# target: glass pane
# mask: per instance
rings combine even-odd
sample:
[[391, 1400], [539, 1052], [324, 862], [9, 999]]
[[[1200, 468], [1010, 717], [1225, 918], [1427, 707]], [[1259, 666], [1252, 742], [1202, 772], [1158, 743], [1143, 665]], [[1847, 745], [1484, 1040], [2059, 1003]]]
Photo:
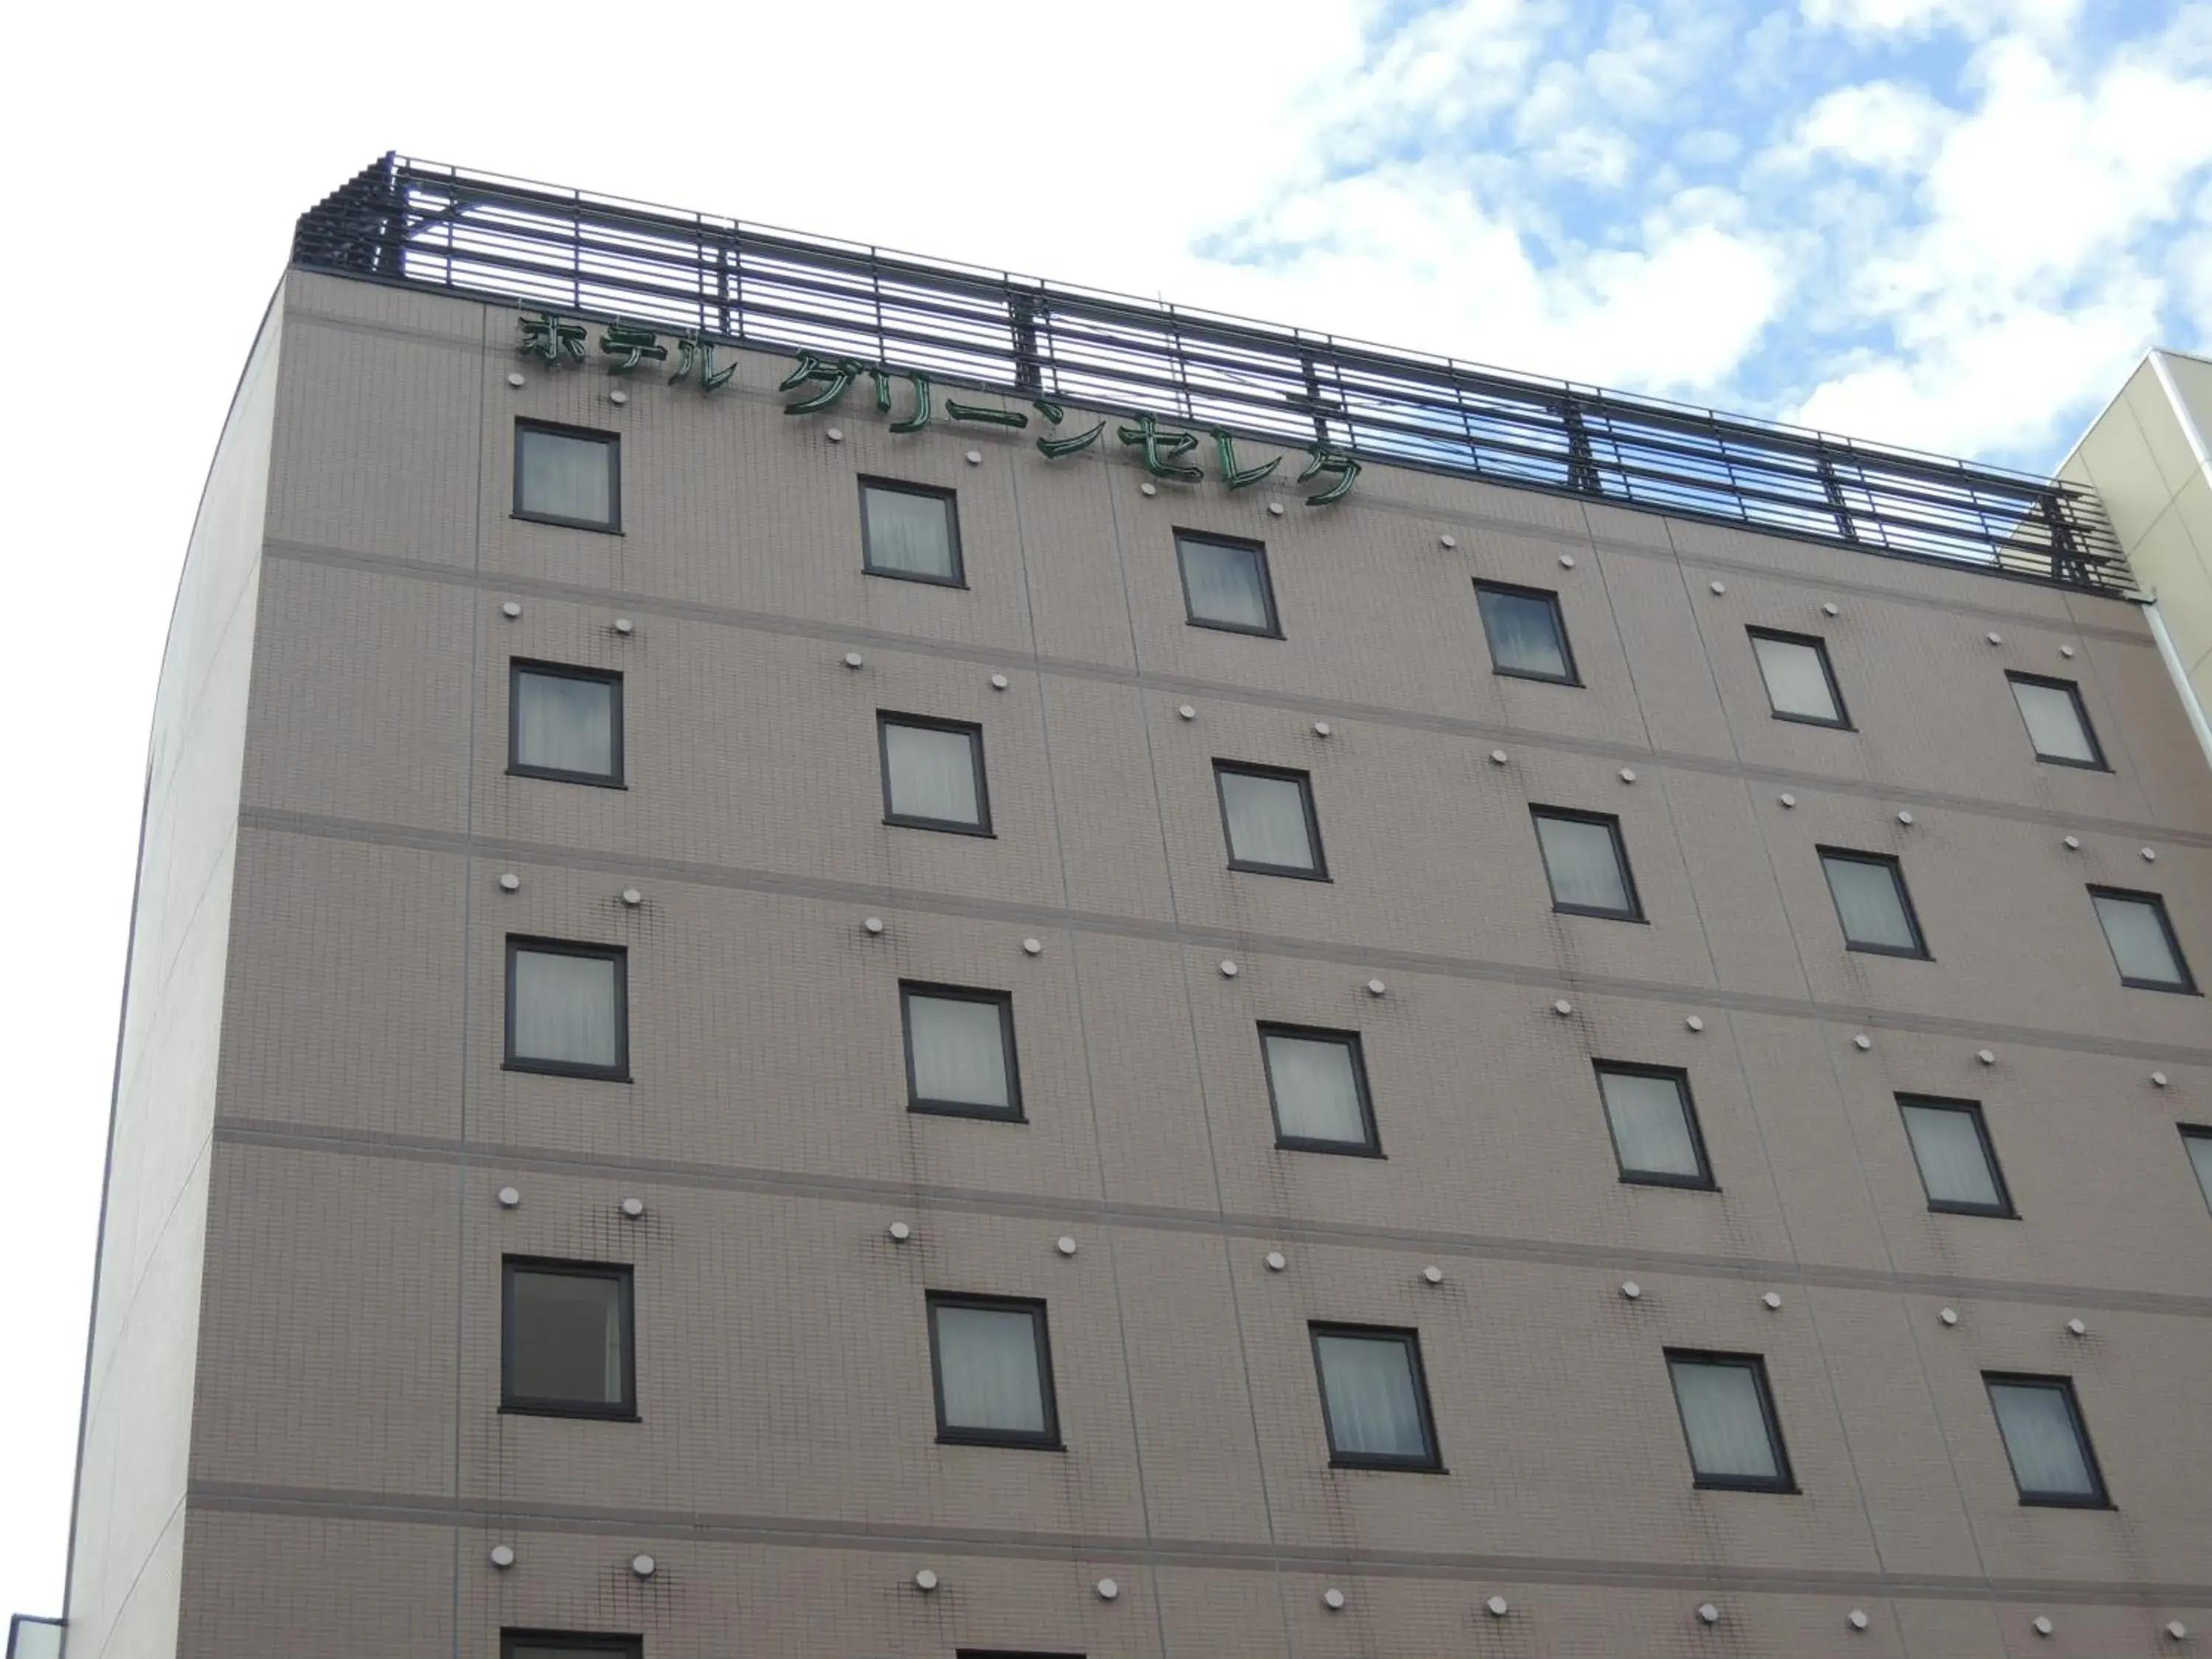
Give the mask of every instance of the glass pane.
[[1752, 1480], [1778, 1479], [1779, 1468], [1763, 1414], [1756, 1377], [1749, 1366], [1674, 1360], [1669, 1364], [1696, 1471], [1700, 1476]]
[[520, 459], [518, 509], [528, 513], [605, 525], [611, 521], [612, 446], [600, 441], [526, 428], [518, 433]]
[[514, 680], [515, 760], [520, 766], [611, 778], [614, 770], [614, 688], [609, 682], [520, 670]]
[[937, 1323], [939, 1370], [945, 1426], [1039, 1435], [1046, 1430], [1033, 1316], [1025, 1310], [940, 1305], [933, 1310]]
[[1907, 1104], [1902, 1107], [1914, 1153], [1929, 1199], [1934, 1202], [1998, 1206], [2002, 1201], [1972, 1115], [1960, 1109]]
[[958, 579], [951, 533], [952, 503], [944, 497], [871, 487], [864, 489], [867, 561], [871, 568], [951, 580]]
[[1279, 1129], [1283, 1137], [1364, 1146], [1368, 1140], [1350, 1043], [1268, 1032], [1263, 1040]]
[[1408, 1346], [1399, 1339], [1320, 1334], [1316, 1339], [1333, 1445], [1339, 1453], [1422, 1458], [1429, 1455], [1421, 1406], [1412, 1371]]
[[1753, 635], [1753, 642], [1774, 712], [1815, 720], [1836, 722], [1841, 718], [1824, 666], [1820, 652], [1811, 645]]
[[60, 1624], [42, 1620], [25, 1619], [15, 1626], [15, 1643], [7, 1659], [61, 1659], [64, 1628]]
[[1892, 867], [1885, 864], [1830, 858], [1822, 860], [1845, 937], [1850, 943], [1909, 951], [1918, 948]]
[[1601, 1090], [1623, 1172], [1656, 1174], [1695, 1180], [1703, 1176], [1680, 1083], [1675, 1078], [1625, 1073], [1601, 1073]]
[[616, 961], [604, 957], [517, 950], [514, 960], [512, 1047], [514, 1057], [585, 1066], [613, 1066], [621, 1063]]
[[1610, 825], [1582, 820], [1541, 817], [1536, 820], [1542, 853], [1555, 904], [1626, 913], [1633, 908]]
[[1263, 556], [1258, 550], [1200, 541], [1178, 539], [1177, 546], [1189, 614], [1194, 619], [1263, 631], [1271, 631]]
[[2188, 1135], [2184, 1139], [2208, 1206], [2212, 1209], [2212, 1135]]
[[884, 727], [891, 812], [896, 815], [981, 827], [976, 784], [974, 735], [969, 732], [893, 724]]
[[529, 1640], [516, 1641], [507, 1650], [508, 1659], [578, 1659], [578, 1656], [593, 1656], [599, 1659], [626, 1659], [636, 1650], [628, 1641], [562, 1638], [556, 1641]]
[[2094, 1497], [2095, 1485], [2064, 1394], [2060, 1389], [2046, 1385], [1990, 1383], [1990, 1394], [2020, 1491], [2024, 1494]]
[[1011, 1105], [1000, 1004], [971, 1000], [933, 997], [916, 994], [909, 996], [907, 1003], [915, 1096], [919, 1100], [1006, 1110]]
[[2029, 731], [2034, 750], [2039, 756], [2092, 764], [2099, 759], [2083, 723], [2073, 693], [2065, 688], [2015, 681], [2012, 682], [2014, 694]]
[[1219, 776], [1233, 860], [1303, 870], [1315, 869], [1316, 862], [1309, 836], [1303, 788], [1299, 781], [1224, 770]]
[[2166, 934], [2158, 907], [2144, 901], [2097, 894], [2094, 900], [2099, 916], [2123, 977], [2165, 984], [2183, 984], [2186, 981]]
[[1554, 601], [1543, 597], [1478, 589], [1480, 613], [1494, 666], [1503, 671], [1559, 678], [1569, 678], [1570, 670]]
[[590, 1404], [620, 1404], [623, 1395], [621, 1286], [617, 1279], [518, 1269], [513, 1273], [514, 1328], [509, 1394], [520, 1399]]

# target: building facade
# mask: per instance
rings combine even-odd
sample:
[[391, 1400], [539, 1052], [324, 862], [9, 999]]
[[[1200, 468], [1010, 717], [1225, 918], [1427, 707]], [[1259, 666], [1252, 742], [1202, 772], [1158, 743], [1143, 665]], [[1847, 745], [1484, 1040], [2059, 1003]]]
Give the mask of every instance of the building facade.
[[159, 692], [114, 1114], [66, 1615], [66, 1659], [1088, 1656], [2100, 1656], [2194, 1651], [2212, 1609], [2212, 774], [2093, 497], [2064, 487], [386, 159], [309, 216], [240, 386], [192, 538]]

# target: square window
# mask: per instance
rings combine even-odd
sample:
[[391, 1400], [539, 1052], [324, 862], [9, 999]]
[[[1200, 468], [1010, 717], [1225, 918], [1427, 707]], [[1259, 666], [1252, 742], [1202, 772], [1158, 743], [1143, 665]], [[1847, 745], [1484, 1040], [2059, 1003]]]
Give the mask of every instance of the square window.
[[620, 529], [620, 440], [616, 434], [527, 421], [516, 422], [513, 513], [515, 518], [562, 526], [618, 532]]
[[534, 1631], [506, 1631], [501, 1633], [501, 1659], [576, 1659], [576, 1656], [590, 1656], [593, 1659], [643, 1659], [642, 1638], [635, 1636], [616, 1636]]
[[508, 1257], [503, 1263], [502, 1410], [539, 1414], [635, 1419], [632, 1268], [625, 1267]]
[[2022, 1504], [2106, 1509], [2112, 1506], [2069, 1378], [1984, 1373], [1984, 1380]]
[[1893, 856], [1824, 848], [1817, 849], [1848, 947], [1855, 951], [1925, 959], [1929, 955], [1904, 882], [1899, 860]]
[[619, 787], [623, 785], [622, 677], [619, 673], [518, 659], [511, 660], [509, 774]]
[[2014, 672], [2007, 674], [2038, 759], [2049, 763], [2101, 770], [2107, 769], [2076, 683]]
[[992, 834], [981, 726], [969, 723], [933, 720], [923, 717], [878, 713], [879, 737], [887, 823], [982, 836]]
[[951, 586], [965, 586], [954, 491], [863, 477], [860, 483], [864, 569], [870, 574]]
[[1427, 1393], [1417, 1331], [1389, 1328], [1314, 1323], [1310, 1327], [1333, 1467], [1442, 1471]]
[[1763, 1360], [1760, 1357], [1668, 1350], [1666, 1358], [1698, 1487], [1793, 1492], [1796, 1488], [1774, 1409]]
[[2094, 887], [2088, 890], [2124, 986], [2194, 994], [2197, 988], [2180, 950], [2161, 896], [2153, 893]]
[[1972, 1102], [1899, 1096], [1899, 1103], [1931, 1211], [2010, 1218], [2014, 1215], [1979, 1104]]
[[1011, 995], [1001, 992], [902, 982], [901, 988], [910, 1111], [1022, 1120]]
[[1776, 719], [1849, 729], [1849, 722], [1822, 639], [1756, 628], [1747, 630]]
[[2208, 1207], [2212, 1210], [2212, 1127], [2182, 1125], [2179, 1129]]
[[510, 936], [507, 943], [506, 1069], [629, 1082], [626, 948]]
[[939, 1437], [945, 1443], [1019, 1446], [1056, 1449], [1060, 1447], [1044, 1303], [1012, 1298], [932, 1293], [927, 1297]]
[[1596, 1073], [1622, 1182], [1713, 1189], [1713, 1186], [1686, 1073], [1677, 1069], [1597, 1062]]
[[1622, 842], [1617, 817], [1537, 806], [1531, 810], [1556, 912], [1639, 921], [1644, 919]]
[[1486, 641], [1496, 674], [1575, 685], [1579, 683], [1557, 594], [1550, 591], [1478, 580], [1474, 585]]
[[1264, 546], [1261, 543], [1177, 532], [1175, 539], [1188, 621], [1191, 625], [1281, 638]]
[[1279, 1147], [1380, 1156], [1359, 1035], [1355, 1033], [1263, 1024], [1260, 1029], [1271, 1103], [1277, 1127]]
[[1328, 879], [1308, 773], [1248, 765], [1215, 760], [1214, 766], [1231, 869], [1317, 879]]

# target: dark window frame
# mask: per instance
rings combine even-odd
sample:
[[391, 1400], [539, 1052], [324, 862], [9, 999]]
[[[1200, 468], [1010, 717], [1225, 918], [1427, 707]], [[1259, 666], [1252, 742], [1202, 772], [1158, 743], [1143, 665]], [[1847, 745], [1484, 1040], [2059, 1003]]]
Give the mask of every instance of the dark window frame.
[[[523, 1255], [506, 1255], [501, 1257], [501, 1364], [500, 1410], [502, 1413], [625, 1422], [641, 1421], [637, 1402], [635, 1266]], [[520, 1395], [513, 1391], [515, 1340], [514, 1280], [517, 1271], [613, 1280], [618, 1285], [623, 1346], [623, 1395], [618, 1401], [598, 1404]]]
[[[1893, 1097], [1930, 1212], [2018, 1220], [2019, 1215], [1990, 1135], [1982, 1103], [1973, 1100], [1899, 1092]], [[1994, 1206], [1937, 1200], [1928, 1188], [1926, 1170], [1922, 1164], [1905, 1109], [1914, 1107], [1963, 1113], [1972, 1121], [1985, 1163], [1999, 1200]]]
[[1838, 717], [1830, 719], [1782, 711], [1775, 706], [1774, 694], [1755, 644], [1752, 647], [1754, 663], [1769, 700], [1771, 716], [1778, 720], [1839, 731], [1856, 731], [1823, 637], [1756, 625], [1747, 626], [1747, 635], [1754, 641], [1762, 638], [1778, 642], [1809, 647], [1814, 652]]
[[[569, 782], [617, 790], [626, 789], [625, 769], [623, 672], [528, 658], [511, 657], [509, 683], [509, 741], [507, 772], [510, 775]], [[611, 720], [611, 770], [604, 774], [528, 765], [520, 761], [520, 732], [519, 683], [525, 674], [601, 684], [610, 687]]]
[[[1058, 1451], [1066, 1450], [1060, 1431], [1050, 1345], [1048, 1304], [1044, 1299], [990, 1294], [929, 1291], [925, 1295], [938, 1443]], [[1038, 1367], [1044, 1428], [1040, 1431], [987, 1430], [948, 1425], [945, 1413], [937, 1310], [945, 1306], [1026, 1313], [1031, 1317], [1034, 1353]]]
[[[1478, 578], [1472, 582], [1477, 597], [1478, 618], [1484, 630], [1486, 647], [1495, 676], [1580, 688], [1583, 684], [1565, 621], [1563, 606], [1558, 591]], [[1500, 665], [1487, 615], [1480, 599], [1487, 592], [1520, 599], [1543, 600], [1550, 609], [1565, 672], [1559, 676]]]
[[[1899, 856], [1820, 844], [1814, 848], [1847, 950], [1901, 959], [1933, 961]], [[1842, 906], [1827, 873], [1826, 861], [1830, 860], [1882, 866], [1888, 871], [1908, 928], [1916, 944], [1911, 948], [1852, 940], [1844, 919]]]
[[[994, 839], [989, 795], [983, 726], [979, 722], [952, 720], [878, 708], [877, 715], [884, 824], [913, 828]], [[900, 813], [895, 811], [889, 759], [889, 729], [895, 726], [959, 733], [969, 738], [979, 820], [974, 824]]]
[[[1354, 1030], [1316, 1027], [1280, 1022], [1261, 1021], [1258, 1023], [1263, 1070], [1279, 1149], [1376, 1158], [1382, 1158], [1360, 1033]], [[1348, 1048], [1364, 1138], [1357, 1143], [1287, 1135], [1283, 1127], [1267, 1042], [1269, 1036], [1336, 1043]]]
[[[1265, 543], [1255, 539], [1177, 527], [1172, 532], [1180, 583], [1185, 600], [1187, 626], [1278, 640], [1285, 638], [1272, 581], [1272, 571]], [[1267, 621], [1264, 628], [1199, 617], [1194, 611], [1182, 549], [1186, 541], [1247, 551], [1257, 556], [1262, 597]]]
[[[2123, 987], [2188, 995], [2202, 994], [2189, 961], [2183, 951], [2162, 893], [2091, 884], [2087, 890], [2093, 900], [2093, 915], [2098, 921], [2100, 935], [2106, 938]], [[2176, 982], [2130, 977], [2120, 965], [2117, 951], [2094, 902], [2098, 897], [2148, 904], [2159, 921], [2180, 977]]]
[[[2115, 1510], [2071, 1376], [2060, 1375], [1985, 1371], [1981, 1374], [2002, 1446], [2022, 1506], [2104, 1510]], [[2065, 1403], [2076, 1442], [2094, 1490], [2091, 1493], [2029, 1492], [2022, 1486], [1991, 1390], [1994, 1386], [2041, 1389], [2058, 1394]]]
[[2025, 710], [2020, 708], [2015, 693], [2015, 706], [2030, 738], [2032, 751], [2039, 763], [2108, 773], [2112, 769], [2091, 720], [2078, 682], [2016, 671], [2007, 671], [2005, 677], [2009, 685], [2025, 684], [2047, 690], [2065, 691], [2069, 696], [2078, 726], [2094, 758], [2087, 761], [2047, 754], [2036, 746], [2033, 728], [2027, 726]]
[[[627, 946], [509, 933], [506, 938], [504, 1004], [504, 1054], [501, 1069], [514, 1072], [625, 1083], [631, 1082]], [[515, 1052], [516, 957], [520, 951], [611, 960], [614, 963], [617, 1054], [615, 1062], [606, 1066], [520, 1056]]]
[[[960, 532], [957, 489], [862, 474], [858, 479], [863, 574], [885, 578], [961, 590], [967, 589], [963, 546]], [[948, 540], [953, 574], [947, 577], [880, 566], [873, 561], [866, 498], [871, 489], [941, 500], [945, 507]]]
[[501, 1631], [501, 1659], [513, 1659], [518, 1648], [535, 1647], [604, 1659], [643, 1659], [643, 1639], [642, 1636], [510, 1628]]
[[[1667, 1366], [1670, 1395], [1674, 1400], [1693, 1474], [1693, 1486], [1698, 1489], [1792, 1494], [1799, 1492], [1763, 1354], [1668, 1347], [1662, 1350]], [[1752, 1376], [1770, 1447], [1778, 1473], [1772, 1477], [1705, 1474], [1699, 1470], [1673, 1370], [1677, 1362], [1689, 1364], [1730, 1366], [1748, 1370]]]
[[[1553, 913], [1648, 924], [1618, 815], [1531, 803], [1529, 811]], [[1565, 902], [1559, 898], [1540, 825], [1546, 819], [1596, 824], [1607, 829], [1629, 907], [1626, 910]]]
[[[1625, 1184], [1655, 1186], [1710, 1192], [1721, 1190], [1712, 1171], [1686, 1068], [1594, 1059], [1592, 1062], [1599, 1092], [1599, 1102], [1614, 1152], [1620, 1182]], [[1632, 1171], [1626, 1167], [1605, 1095], [1604, 1079], [1607, 1073], [1663, 1079], [1674, 1082], [1699, 1172], [1695, 1177], [1662, 1172]]]
[[[1308, 1328], [1331, 1468], [1419, 1473], [1446, 1474], [1426, 1378], [1418, 1328], [1385, 1326], [1332, 1321], [1309, 1321]], [[1391, 1340], [1399, 1343], [1406, 1352], [1423, 1432], [1424, 1451], [1413, 1455], [1343, 1451], [1337, 1446], [1320, 1340], [1324, 1336], [1364, 1340]]]
[[2197, 1171], [2194, 1154], [2189, 1152], [2187, 1143], [2197, 1140], [2212, 1146], [2212, 1126], [2180, 1122], [2176, 1127], [2185, 1144], [2185, 1157], [2192, 1179], [2196, 1181], [2209, 1212], [2212, 1212], [2212, 1182], [2208, 1182]]
[[[1215, 757], [1212, 764], [1230, 870], [1321, 882], [1331, 881], [1320, 829], [1311, 774], [1304, 770]], [[1314, 862], [1311, 868], [1287, 866], [1238, 859], [1221, 781], [1224, 773], [1291, 781], [1298, 785], [1309, 842]]]
[[[1018, 1065], [1018, 1050], [1011, 992], [924, 981], [902, 980], [899, 983], [902, 1034], [909, 1112], [1005, 1122], [1026, 1122]], [[927, 1099], [920, 1095], [915, 1075], [910, 1005], [916, 994], [931, 1000], [966, 1001], [992, 1005], [998, 1009], [1010, 1104], [1006, 1109], [990, 1109], [970, 1103]]]
[[[514, 520], [615, 535], [623, 535], [623, 523], [621, 434], [518, 416], [514, 421], [513, 443], [514, 453], [510, 517]], [[597, 442], [607, 449], [609, 466], [609, 520], [605, 523], [564, 515], [532, 512], [523, 507], [523, 438], [526, 430]]]

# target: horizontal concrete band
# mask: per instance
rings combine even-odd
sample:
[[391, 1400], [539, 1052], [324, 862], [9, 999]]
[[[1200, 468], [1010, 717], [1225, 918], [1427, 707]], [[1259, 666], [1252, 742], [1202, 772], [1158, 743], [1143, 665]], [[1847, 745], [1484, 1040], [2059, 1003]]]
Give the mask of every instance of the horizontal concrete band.
[[186, 1495], [190, 1511], [389, 1524], [491, 1528], [517, 1534], [610, 1534], [631, 1541], [661, 1540], [1080, 1564], [1088, 1568], [1129, 1564], [1164, 1567], [1473, 1581], [1495, 1589], [1501, 1583], [1969, 1601], [2176, 1608], [2212, 1606], [2212, 1583], [2191, 1584], [1998, 1578], [1536, 1557], [1292, 1546], [952, 1528], [906, 1528], [837, 1521], [546, 1504], [423, 1494], [378, 1494], [195, 1481]]
[[[1993, 603], [1963, 602], [1893, 588], [1875, 581], [1855, 581], [1710, 553], [1680, 553], [1669, 542], [1665, 546], [1607, 536], [1592, 525], [1579, 532], [1542, 523], [1394, 496], [1381, 480], [1389, 476], [1390, 463], [1370, 460], [1358, 496], [1360, 507], [1417, 519], [1425, 526], [1446, 526], [1550, 541], [1577, 550], [1589, 548], [1682, 565], [1814, 583], [1823, 589], [1959, 615], [2063, 631], [2124, 644], [2155, 647], [2143, 628], [2054, 619], [2042, 612]], [[288, 327], [301, 322], [339, 331], [407, 340], [465, 356], [481, 356], [487, 346], [481, 338], [323, 313], [296, 306], [285, 313]], [[1882, 568], [1873, 561], [1885, 558], [1899, 568], [1937, 568], [1984, 580], [1993, 594], [2005, 594], [2014, 583], [2031, 580], [1960, 561], [1901, 557], [1868, 550], [1870, 571]], [[1849, 552], [1839, 544], [1744, 524], [1741, 533], [1770, 538], [1778, 547]], [[969, 446], [1024, 447], [1029, 441], [1001, 432], [963, 429], [959, 439]], [[1135, 454], [1097, 449], [1080, 457], [1080, 463], [1139, 470], [1142, 463]], [[1672, 526], [1665, 512], [1614, 499], [1590, 503], [1616, 514], [1645, 516]], [[732, 384], [725, 395], [781, 410], [786, 397], [768, 389], [749, 390]], [[2122, 605], [2130, 602], [2118, 595], [2069, 588], [2068, 598]], [[1509, 479], [1460, 479], [1479, 489], [1516, 491]], [[1557, 502], [1563, 499], [1553, 492], [1524, 488], [1522, 494]], [[489, 355], [504, 359], [507, 341], [493, 343]], [[744, 349], [765, 357], [776, 355], [748, 346]], [[490, 301], [488, 311], [511, 309]]]
[[1670, 1273], [1695, 1278], [1790, 1284], [1808, 1288], [1887, 1291], [1972, 1303], [1977, 1300], [2197, 1318], [2212, 1317], [2212, 1297], [1903, 1273], [1684, 1252], [1648, 1251], [1437, 1230], [1394, 1228], [1024, 1193], [1004, 1193], [916, 1182], [650, 1158], [603, 1157], [538, 1147], [315, 1127], [225, 1117], [216, 1127], [216, 1143], [451, 1166], [487, 1164], [505, 1170], [591, 1178], [628, 1177], [666, 1185], [1061, 1222], [1081, 1221], [1141, 1231], [1225, 1235], [1250, 1241], [1414, 1251], [1455, 1258], [1539, 1263], [1633, 1274]]
[[418, 580], [476, 591], [594, 605], [632, 614], [657, 616], [835, 644], [842, 649], [860, 645], [996, 668], [1219, 700], [1298, 714], [1453, 736], [1484, 744], [1507, 744], [1544, 751], [1589, 757], [1878, 801], [2191, 847], [2212, 847], [2212, 833], [2059, 812], [2014, 804], [1817, 774], [1749, 765], [1729, 758], [1577, 738], [1543, 731], [1120, 667], [1116, 665], [912, 635], [860, 625], [758, 612], [533, 577], [480, 574], [425, 562], [272, 540], [264, 544], [266, 558]]
[[1525, 987], [1550, 997], [1561, 992], [1662, 1004], [1684, 1009], [1723, 1011], [2010, 1044], [2022, 1047], [2212, 1067], [2212, 1048], [2130, 1042], [2086, 1033], [1983, 1023], [1715, 988], [1598, 975], [1571, 975], [1539, 966], [1399, 951], [1360, 944], [1230, 931], [1052, 906], [949, 895], [729, 866], [712, 865], [246, 805], [240, 813], [241, 827], [270, 832], [624, 876], [650, 876], [674, 883], [817, 899], [829, 902], [1001, 922], [1215, 950]]

